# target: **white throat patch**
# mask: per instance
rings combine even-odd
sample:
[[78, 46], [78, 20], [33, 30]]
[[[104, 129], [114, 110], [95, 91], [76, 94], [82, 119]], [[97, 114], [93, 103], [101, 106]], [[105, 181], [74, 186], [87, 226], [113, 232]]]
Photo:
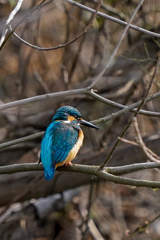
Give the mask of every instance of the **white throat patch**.
[[69, 124], [70, 123], [72, 122], [68, 120], [64, 120], [66, 121], [62, 121]]

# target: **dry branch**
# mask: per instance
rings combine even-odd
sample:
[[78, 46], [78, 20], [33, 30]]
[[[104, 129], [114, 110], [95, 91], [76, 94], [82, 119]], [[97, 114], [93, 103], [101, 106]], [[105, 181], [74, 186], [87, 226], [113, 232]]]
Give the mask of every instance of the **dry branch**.
[[[43, 170], [42, 166], [37, 164], [28, 165], [29, 167], [32, 166], [34, 172], [27, 172], [1, 175], [0, 178], [1, 191], [0, 194], [0, 205], [5, 205], [10, 202], [16, 197], [16, 201], [23, 201], [27, 199], [38, 198], [49, 194], [62, 192], [65, 190], [69, 189], [100, 180], [101, 178], [110, 181], [110, 180], [117, 183], [127, 184], [126, 180], [122, 179], [118, 180], [119, 177], [115, 179], [116, 175], [124, 174], [129, 172], [136, 171], [143, 169], [154, 168], [159, 168], [160, 164], [154, 163], [144, 163], [146, 160], [146, 156], [139, 147], [133, 146], [128, 146], [117, 150], [114, 155], [112, 160], [109, 166], [120, 166], [117, 168], [107, 168], [108, 174], [104, 171], [99, 173], [93, 177], [95, 171], [97, 171], [97, 167], [85, 166], [83, 171], [87, 170], [88, 174], [80, 173], [78, 172], [81, 171], [81, 165], [74, 167], [75, 172], [68, 173], [67, 171], [73, 171], [72, 167], [68, 168], [64, 168], [58, 169], [66, 171], [60, 173], [56, 172], [55, 178], [51, 181], [45, 181], [43, 172], [38, 172]], [[102, 152], [96, 152], [88, 154], [84, 158], [86, 159], [85, 164], [88, 165], [100, 165], [104, 160], [109, 151], [109, 149]], [[149, 140], [145, 141], [146, 145], [151, 149], [158, 154], [160, 154], [160, 150], [159, 145], [160, 139], [158, 138], [153, 140]], [[158, 188], [159, 182], [153, 185], [149, 182], [150, 187], [156, 186]], [[137, 182], [132, 182], [135, 180], [131, 180], [130, 184], [137, 184]], [[3, 170], [7, 169], [7, 165], [0, 169]], [[139, 185], [144, 184], [143, 182], [138, 182]], [[127, 164], [132, 164], [129, 166], [123, 166]], [[28, 188], [27, 192], [26, 192], [25, 188]], [[35, 181], [36, 178], [40, 179]], [[30, 182], [30, 188], [28, 185]], [[38, 171], [35, 172], [36, 168]], [[92, 175], [87, 175], [90, 173]], [[19, 196], [20, 192], [22, 194]], [[137, 163], [141, 163], [140, 165]]]
[[7, 33], [9, 28], [9, 24], [10, 24], [14, 17], [20, 9], [23, 2], [23, 0], [18, 0], [18, 1], [15, 7], [11, 13], [10, 14], [7, 20], [3, 31], [2, 34], [0, 41], [0, 47], [1, 47], [5, 39], [5, 37]]
[[157, 163], [160, 163], [160, 158], [154, 153], [149, 149], [146, 146], [143, 141], [138, 125], [137, 118], [134, 118], [133, 121], [134, 129], [137, 137], [136, 138], [137, 143], [141, 148], [149, 160]]
[[[76, 90], [72, 90], [61, 92], [49, 94], [46, 94], [39, 96], [29, 98], [20, 100], [13, 102], [4, 104], [0, 106], [0, 110], [8, 108], [15, 106], [23, 105], [24, 104], [33, 102], [38, 101], [49, 98], [56, 98], [60, 96], [67, 96], [72, 94], [75, 95], [81, 93], [83, 93], [92, 96], [92, 97], [105, 103], [111, 105], [113, 105], [113, 102], [100, 96], [96, 94], [91, 90], [92, 91], [85, 89], [78, 89]], [[137, 110], [135, 109], [141, 102], [142, 101], [138, 101], [138, 102], [131, 105], [127, 107], [128, 106], [123, 106], [125, 107], [121, 110], [108, 116], [92, 121], [94, 123], [101, 123], [109, 121], [128, 112], [133, 110], [137, 112]], [[14, 140], [0, 144], [0, 149], [1, 149], [20, 143], [38, 138], [42, 136], [44, 132], [40, 132], [32, 135]], [[146, 98], [145, 102], [148, 102], [160, 96], [160, 92], [154, 94], [147, 98]], [[151, 114], [151, 115], [159, 117], [159, 113], [148, 112]], [[141, 111], [140, 109], [139, 113]], [[142, 113], [143, 115], [143, 110]]]
[[[148, 35], [151, 36], [155, 37], [160, 38], [160, 34], [144, 29], [135, 25], [130, 24], [130, 28], [143, 33]], [[126, 26], [128, 23], [124, 21], [120, 20], [109, 15], [105, 14], [101, 12], [98, 12], [97, 15], [104, 18], [117, 23], [121, 25]], [[89, 12], [94, 13], [95, 11], [94, 9], [90, 8], [79, 3], [72, 0], [64, 0], [67, 2], [73, 5]]]
[[144, 1], [145, 0], [141, 0], [138, 4], [133, 13], [129, 21], [125, 27], [123, 32], [117, 44], [106, 65], [102, 70], [95, 78], [93, 82], [91, 83], [90, 88], [93, 88], [95, 85], [104, 74], [111, 64], [116, 55], [117, 52], [124, 38], [125, 37], [130, 25], [139, 9], [142, 5]]
[[[121, 134], [120, 138], [124, 138], [123, 137], [126, 133], [127, 131], [130, 127], [132, 123], [134, 118], [138, 115], [140, 110], [147, 100], [147, 97], [150, 92], [152, 87], [155, 80], [156, 75], [158, 71], [160, 62], [160, 51], [158, 54], [158, 58], [156, 67], [152, 76], [150, 80], [147, 88], [144, 95], [142, 101], [141, 99], [139, 106], [138, 104], [137, 110], [134, 114], [134, 116], [133, 116], [125, 127]], [[120, 140], [118, 137], [117, 140], [114, 145], [112, 149], [108, 155], [106, 159], [102, 164], [100, 167], [100, 169], [103, 169], [108, 162], [109, 162], [113, 155], [120, 142]], [[121, 111], [123, 111], [122, 109]]]
[[48, 51], [55, 50], [57, 49], [66, 47], [71, 44], [78, 40], [78, 39], [88, 32], [92, 25], [94, 20], [101, 5], [101, 0], [98, 0], [98, 3], [96, 9], [93, 14], [93, 15], [90, 20], [89, 23], [82, 33], [79, 34], [74, 38], [66, 43], [62, 44], [57, 45], [59, 46], [44, 48], [46, 47], [40, 47], [32, 44], [26, 41], [15, 33], [11, 26], [10, 27], [12, 33], [13, 31], [13, 35], [22, 42], [28, 46], [34, 49], [41, 51]]

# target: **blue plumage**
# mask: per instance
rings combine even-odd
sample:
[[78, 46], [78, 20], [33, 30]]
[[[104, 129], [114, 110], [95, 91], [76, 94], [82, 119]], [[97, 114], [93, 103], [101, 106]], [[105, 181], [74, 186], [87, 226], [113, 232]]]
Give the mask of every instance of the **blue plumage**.
[[94, 125], [82, 119], [81, 115], [78, 110], [69, 106], [65, 106], [58, 109], [52, 120], [52, 123], [48, 127], [45, 132], [41, 144], [41, 153], [40, 158], [44, 167], [45, 179], [50, 181], [53, 177], [57, 166], [60, 166], [65, 164], [72, 160], [76, 155], [83, 142], [83, 133], [79, 125], [82, 124], [89, 126], [89, 127], [98, 128]]
[[68, 116], [72, 116], [76, 118], [75, 119], [79, 118], [83, 118], [82, 117], [80, 113], [77, 109], [70, 106], [62, 106], [64, 107], [60, 107], [59, 110], [58, 108], [54, 116], [53, 117], [52, 121], [53, 119], [53, 121], [58, 120], [68, 120]]
[[41, 161], [42, 161], [45, 173], [45, 178], [48, 180], [52, 179], [54, 175], [55, 169], [55, 165], [60, 162], [64, 161], [67, 157], [70, 151], [73, 147], [77, 141], [78, 137], [78, 131], [72, 127], [72, 124], [66, 124], [65, 122], [61, 121], [53, 121], [48, 127], [44, 135], [41, 145]]

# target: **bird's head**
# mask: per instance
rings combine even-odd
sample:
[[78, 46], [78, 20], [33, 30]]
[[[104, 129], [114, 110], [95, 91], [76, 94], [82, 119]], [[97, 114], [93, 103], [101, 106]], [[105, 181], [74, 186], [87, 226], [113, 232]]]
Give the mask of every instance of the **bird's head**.
[[82, 117], [80, 113], [76, 108], [69, 106], [63, 106], [58, 109], [57, 110], [52, 120], [54, 121], [59, 120], [65, 121], [67, 124], [67, 122], [69, 123], [76, 120], [78, 124], [81, 124], [89, 127], [98, 129], [99, 128], [95, 125], [82, 119]]

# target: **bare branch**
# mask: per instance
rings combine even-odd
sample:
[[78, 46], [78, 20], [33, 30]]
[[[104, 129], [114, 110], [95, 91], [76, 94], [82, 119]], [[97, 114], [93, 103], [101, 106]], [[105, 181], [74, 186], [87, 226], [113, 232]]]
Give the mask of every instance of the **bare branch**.
[[[27, 13], [18, 23], [14, 28], [8, 35], [6, 38], [6, 40], [5, 38], [0, 46], [0, 52], [4, 46], [15, 30], [29, 15], [42, 6], [42, 4], [47, 0], [43, 0], [37, 5], [39, 6], [37, 6]], [[7, 27], [10, 28], [10, 26]]]
[[[153, 74], [148, 85], [148, 87], [145, 93], [143, 98], [138, 107], [137, 110], [132, 118], [124, 129], [120, 137], [123, 138], [123, 137], [126, 133], [127, 131], [130, 127], [133, 121], [133, 118], [137, 116], [138, 115], [140, 110], [146, 101], [147, 97], [147, 96], [149, 93], [151, 89], [157, 73], [158, 71], [159, 66], [160, 62], [160, 54], [159, 52], [158, 57], [157, 64]], [[118, 145], [120, 141], [120, 139], [117, 139], [117, 140], [112, 149], [108, 155], [106, 159], [102, 165], [101, 164], [100, 169], [103, 169], [105, 166], [109, 161], [112, 157], [112, 156]], [[123, 111], [122, 109], [121, 111]]]
[[62, 44], [59, 44], [58, 46], [46, 48], [37, 46], [30, 43], [26, 41], [19, 36], [14, 32], [13, 31], [11, 25], [10, 27], [11, 31], [12, 31], [14, 36], [28, 46], [30, 46], [30, 47], [40, 51], [46, 51], [55, 50], [61, 48], [63, 48], [71, 44], [81, 37], [82, 36], [88, 32], [92, 25], [94, 20], [101, 5], [101, 1], [103, 0], [99, 0], [98, 3], [96, 10], [94, 12], [92, 17], [91, 18], [89, 23], [82, 33], [81, 33], [75, 37], [75, 38], [71, 40], [66, 43]]
[[[96, 99], [113, 107], [115, 107], [121, 109], [125, 109], [128, 107], [122, 104], [120, 104], [111, 100], [105, 98], [97, 94], [93, 91], [88, 91], [87, 94], [94, 98], [95, 99]], [[156, 112], [143, 110], [140, 110], [139, 113], [140, 114], [148, 116], [156, 117], [160, 117], [160, 112]], [[134, 114], [137, 110], [136, 108], [134, 109], [129, 110], [130, 112], [134, 112]], [[148, 102], [149, 97], [148, 99], [147, 97], [146, 102]], [[140, 104], [140, 101], [139, 102]]]
[[108, 61], [106, 65], [103, 69], [98, 75], [98, 77], [97, 75], [92, 83], [91, 82], [90, 88], [94, 88], [93, 87], [99, 80], [103, 75], [111, 64], [114, 58], [115, 57], [118, 50], [128, 30], [130, 25], [139, 9], [142, 5], [144, 1], [145, 0], [141, 0], [138, 4], [131, 17], [124, 30], [121, 36], [119, 41], [118, 41], [117, 45], [114, 50]]
[[124, 138], [118, 137], [119, 140], [125, 143], [127, 143], [135, 146], [139, 146], [139, 144], [135, 142]]
[[[155, 37], [160, 38], [160, 34], [156, 33], [153, 32], [142, 28], [134, 25], [130, 24], [129, 28], [130, 28], [143, 33], [148, 35], [151, 36]], [[97, 15], [104, 18], [117, 23], [122, 25], [125, 26], [128, 24], [127, 22], [120, 20], [109, 15], [105, 14], [101, 12], [98, 12]], [[77, 7], [82, 8], [82, 9], [92, 13], [94, 13], [95, 10], [72, 0], [64, 0], [67, 2]]]
[[[150, 156], [153, 157], [159, 160], [160, 160], [160, 157], [156, 154], [150, 149], [147, 147], [146, 146], [142, 139], [141, 135], [139, 130], [138, 123], [135, 124], [135, 120], [136, 118], [136, 123], [137, 121], [136, 117], [134, 120], [133, 118], [133, 122], [135, 130], [135, 131], [137, 134], [137, 142], [131, 141], [124, 138], [122, 138], [118, 137], [119, 140], [125, 143], [126, 143], [136, 146], [140, 147], [144, 152], [146, 156], [152, 161], [150, 157], [148, 157], [148, 156], [152, 155]], [[155, 162], [159, 162], [159, 161], [155, 161]], [[147, 155], [146, 153], [147, 151]]]
[[[76, 89], [59, 92], [54, 93], [46, 94], [41, 95], [20, 100], [14, 101], [9, 103], [1, 104], [0, 107], [0, 111], [13, 107], [22, 105], [26, 104], [43, 100], [46, 100], [52, 98], [64, 97], [68, 96], [81, 94], [85, 94], [89, 95], [98, 100], [103, 101], [103, 102], [112, 106], [114, 102], [110, 100], [104, 98], [99, 95], [95, 94], [92, 89], [90, 91], [89, 88], [83, 88], [81, 89]], [[96, 120], [95, 123], [104, 122], [108, 121], [122, 114], [132, 110], [137, 107], [140, 103], [142, 101], [138, 101], [138, 102], [131, 105], [127, 107], [127, 106], [121, 110], [116, 113], [114, 113], [110, 116], [105, 117], [99, 120]], [[148, 97], [145, 102], [148, 102], [152, 100], [160, 97], [160, 92], [158, 92]], [[159, 117], [159, 113], [154, 112], [144, 111], [148, 113], [148, 115], [152, 115], [152, 113], [155, 117]], [[116, 103], [117, 107], [123, 106], [123, 105]]]
[[86, 93], [87, 90], [84, 88], [82, 89], [69, 90], [65, 91], [59, 92], [47, 94], [37, 96], [33, 97], [20, 100], [19, 100], [12, 102], [0, 105], [0, 111], [2, 110], [16, 106], [20, 106], [21, 105], [30, 103], [39, 101], [48, 99], [53, 98], [69, 96], [74, 95]]
[[137, 228], [136, 229], [136, 230], [131, 233], [126, 234], [128, 235], [122, 240], [127, 240], [132, 238], [130, 237], [137, 235], [135, 234], [139, 234], [145, 232], [149, 226], [159, 218], [160, 218], [160, 214], [157, 215], [157, 216], [150, 221], [145, 221], [145, 224], [144, 225]]
[[108, 173], [116, 175], [120, 175], [133, 172], [143, 170], [156, 168], [160, 168], [160, 164], [159, 163], [151, 162], [147, 162], [143, 163], [138, 163], [121, 166], [115, 167], [106, 167], [105, 169]]
[[[51, 98], [72, 95], [83, 94], [81, 93], [89, 95], [106, 103], [110, 105], [111, 101], [100, 96], [94, 93], [93, 90], [82, 89], [78, 89], [76, 90], [72, 90], [61, 92], [54, 93], [50, 94], [46, 94], [38, 96], [25, 99], [16, 101], [14, 102], [8, 103], [1, 105], [0, 106], [0, 110], [15, 106], [17, 106], [33, 102]], [[136, 107], [142, 102], [140, 101], [138, 102], [133, 104], [117, 112], [103, 118], [101, 118], [90, 122], [96, 123], [100, 123], [109, 121], [130, 111]], [[20, 138], [15, 140], [9, 141], [5, 143], [0, 144], [0, 149], [1, 149], [20, 143], [26, 141], [32, 140], [42, 136], [44, 132], [38, 132], [40, 133], [33, 134], [26, 137]], [[148, 102], [160, 96], [160, 92], [159, 92], [155, 94], [154, 94], [147, 98], [145, 102]], [[157, 112], [157, 117], [159, 116]], [[156, 117], [156, 112], [155, 115]]]
[[[84, 173], [88, 175], [93, 175], [99, 177], [99, 178], [107, 181], [112, 182], [119, 184], [123, 184], [128, 185], [139, 187], [143, 187], [160, 188], [160, 182], [156, 181], [140, 180], [123, 177], [116, 176], [109, 173], [109, 168], [106, 168], [101, 170], [100, 171], [98, 166], [92, 166], [84, 165], [72, 164], [69, 166], [65, 167], [61, 167], [56, 170], [61, 171], [66, 171], [73, 172]], [[27, 164], [17, 164], [0, 167], [0, 174], [9, 174], [17, 172], [36, 171], [42, 171], [43, 169], [43, 167], [41, 163], [40, 165], [33, 163]], [[160, 164], [156, 166], [159, 166], [160, 168]], [[113, 167], [112, 170], [113, 172]]]
[[11, 13], [10, 14], [7, 20], [4, 28], [2, 34], [0, 41], [0, 47], [1, 47], [5, 39], [5, 37], [8, 31], [10, 22], [12, 21], [14, 17], [20, 9], [23, 2], [23, 0], [18, 0], [18, 1], [15, 7]]
[[149, 149], [146, 146], [142, 139], [138, 125], [137, 118], [133, 118], [133, 123], [136, 135], [137, 135], [137, 138], [136, 139], [138, 144], [141, 148], [149, 160], [155, 162], [160, 163], [160, 157], [154, 153]]
[[23, 143], [21, 142], [29, 141], [42, 137], [42, 136], [44, 132], [40, 132], [38, 133], [37, 133], [24, 137], [14, 140], [10, 141], [0, 144], [0, 149], [5, 149], [3, 148], [9, 147], [16, 144]]

